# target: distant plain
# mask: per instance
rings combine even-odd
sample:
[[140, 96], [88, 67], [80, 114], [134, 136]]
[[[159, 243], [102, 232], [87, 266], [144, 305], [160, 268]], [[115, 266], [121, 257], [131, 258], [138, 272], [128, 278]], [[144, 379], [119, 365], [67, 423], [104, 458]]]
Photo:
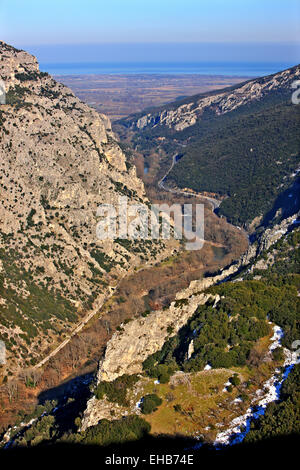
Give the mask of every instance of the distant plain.
[[55, 79], [69, 87], [80, 99], [96, 109], [99, 112], [107, 115], [114, 121], [133, 113], [139, 112], [148, 108], [170, 102], [182, 97], [221, 88], [239, 83], [250, 78], [246, 76], [235, 76], [188, 74], [85, 74], [81, 75], [56, 75]]

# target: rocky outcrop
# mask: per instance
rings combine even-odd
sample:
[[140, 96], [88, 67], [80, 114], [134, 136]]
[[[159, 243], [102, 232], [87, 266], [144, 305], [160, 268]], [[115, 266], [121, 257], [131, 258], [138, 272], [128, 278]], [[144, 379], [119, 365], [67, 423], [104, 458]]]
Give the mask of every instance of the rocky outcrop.
[[169, 106], [155, 112], [146, 114], [133, 119], [128, 119], [130, 126], [134, 129], [143, 129], [147, 127], [164, 126], [180, 131], [194, 125], [197, 121], [201, 119], [204, 111], [209, 110], [217, 115], [223, 115], [251, 102], [263, 99], [270, 91], [275, 92], [281, 89], [291, 90], [291, 85], [293, 81], [299, 79], [300, 75], [300, 67], [295, 67], [292, 69], [286, 70], [264, 78], [254, 79], [236, 87], [232, 90], [212, 93], [191, 98], [191, 101], [180, 105]]
[[97, 376], [97, 381], [112, 381], [124, 374], [134, 374], [142, 372], [142, 363], [148, 356], [161, 349], [168, 336], [175, 334], [187, 321], [193, 314], [198, 306], [205, 303], [211, 296], [208, 294], [201, 293], [196, 295], [192, 295], [189, 299], [185, 299], [186, 304], [175, 300], [168, 309], [153, 312], [145, 318], [141, 318], [134, 320], [123, 326], [122, 332], [116, 332], [108, 344], [106, 349], [105, 358], [100, 364]]
[[[117, 331], [108, 343], [104, 357], [100, 362], [95, 382], [112, 381], [125, 374], [137, 374], [142, 372], [142, 362], [150, 355], [161, 349], [167, 338], [176, 334], [194, 313], [199, 305], [205, 304], [208, 300], [213, 298], [217, 303], [220, 299], [219, 295], [214, 296], [203, 291], [212, 285], [226, 278], [237, 270], [238, 266], [232, 266], [219, 275], [190, 283], [189, 287], [177, 293], [175, 301], [171, 303], [169, 308], [158, 311], [152, 312], [145, 318], [138, 318], [122, 326], [121, 331]], [[109, 419], [111, 405], [105, 399], [100, 401], [93, 397], [87, 403], [82, 423], [82, 431], [90, 426], [97, 424], [100, 419]]]
[[198, 280], [192, 281], [188, 287], [182, 290], [177, 293], [175, 299], [168, 308], [150, 313], [148, 316], [135, 319], [125, 325], [121, 325], [121, 331], [117, 331], [108, 343], [104, 358], [100, 363], [97, 375], [97, 382], [104, 381], [112, 381], [124, 374], [134, 374], [142, 372], [142, 362], [150, 355], [161, 349], [167, 338], [171, 335], [176, 334], [194, 313], [199, 305], [204, 305], [212, 296], [217, 302], [220, 296], [214, 296], [203, 292], [209, 287], [227, 278], [238, 270], [239, 264], [230, 266], [228, 269], [222, 271], [219, 275]]
[[272, 227], [265, 229], [263, 233], [259, 235], [254, 243], [249, 245], [248, 250], [241, 257], [239, 261], [239, 266], [245, 266], [252, 260], [263, 252], [267, 250], [275, 243], [284, 235], [289, 231], [293, 224], [299, 223], [300, 213], [298, 213], [284, 219], [280, 223], [276, 224]]

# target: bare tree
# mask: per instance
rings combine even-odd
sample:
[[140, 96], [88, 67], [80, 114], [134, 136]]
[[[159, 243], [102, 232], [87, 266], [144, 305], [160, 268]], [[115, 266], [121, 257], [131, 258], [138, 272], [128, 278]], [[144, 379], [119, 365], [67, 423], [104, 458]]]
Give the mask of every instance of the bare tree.
[[109, 321], [105, 320], [103, 321], [105, 330], [106, 328], [107, 335], [109, 335], [111, 331], [111, 326]]
[[30, 368], [32, 369], [25, 369], [20, 375], [21, 378], [24, 382], [26, 386], [31, 386], [35, 388], [41, 380], [43, 372], [42, 370], [34, 368]]
[[59, 377], [60, 375], [60, 366], [59, 361], [55, 358], [51, 357], [48, 362], [49, 366], [55, 371], [57, 376]]
[[70, 344], [68, 354], [68, 358], [70, 362], [72, 369], [74, 369], [79, 365], [81, 356], [81, 350], [80, 346], [83, 345], [77, 339], [76, 343], [75, 341]]
[[17, 396], [18, 388], [18, 383], [16, 379], [11, 379], [6, 385], [6, 389], [9, 399], [10, 402], [12, 402], [13, 398], [15, 398]]

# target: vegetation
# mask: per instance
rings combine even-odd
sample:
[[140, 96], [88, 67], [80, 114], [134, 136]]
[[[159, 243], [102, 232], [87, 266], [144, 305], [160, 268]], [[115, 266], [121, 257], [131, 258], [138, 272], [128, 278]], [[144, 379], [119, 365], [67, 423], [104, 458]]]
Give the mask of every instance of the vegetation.
[[16, 444], [23, 446], [33, 446], [49, 444], [56, 442], [74, 444], [96, 445], [105, 446], [112, 444], [119, 444], [140, 439], [149, 433], [151, 428], [147, 422], [138, 416], [129, 416], [123, 419], [111, 421], [105, 420], [101, 420], [97, 425], [90, 427], [85, 431], [77, 433], [68, 432], [59, 437], [59, 429], [55, 422], [55, 417], [52, 415], [45, 415], [40, 418], [21, 436], [16, 439]]
[[106, 272], [110, 272], [110, 271], [116, 264], [116, 262], [111, 258], [103, 252], [102, 252], [98, 249], [94, 249], [91, 251], [91, 255]]
[[106, 382], [104, 381], [100, 382], [96, 388], [95, 393], [96, 398], [100, 400], [106, 397], [108, 401], [118, 404], [122, 406], [128, 406], [129, 404], [127, 396], [127, 392], [138, 380], [138, 375], [123, 375], [111, 382]]
[[287, 378], [282, 387], [281, 396], [282, 401], [278, 402], [272, 402], [267, 406], [265, 414], [251, 423], [251, 428], [245, 439], [246, 442], [253, 442], [266, 439], [271, 437], [282, 436], [292, 434], [300, 434], [300, 423], [299, 419], [300, 411], [300, 364], [297, 364]]
[[143, 369], [147, 374], [149, 376], [158, 379], [160, 383], [168, 383], [171, 375], [177, 370], [178, 370], [178, 366], [176, 362], [173, 358], [171, 353], [173, 349], [177, 344], [176, 337], [174, 337], [165, 344], [162, 350], [155, 353], [149, 356], [143, 363]]
[[[297, 111], [292, 104], [281, 104], [241, 116], [238, 112], [233, 115], [222, 117], [194, 143], [187, 147], [183, 156], [174, 168], [170, 176], [179, 187], [188, 187], [197, 191], [207, 191], [228, 197], [221, 204], [220, 213], [228, 217], [230, 221], [236, 224], [242, 224], [249, 223], [257, 216], [266, 214], [272, 207], [279, 193], [283, 191], [292, 182], [288, 177], [296, 167], [299, 156], [299, 140], [296, 132], [298, 119]], [[278, 188], [285, 179], [285, 187]]]
[[[75, 306], [69, 301], [61, 295], [59, 291], [53, 289], [49, 290], [45, 286], [37, 284], [34, 280], [32, 272], [26, 270], [20, 266], [22, 255], [16, 251], [0, 249], [0, 258], [3, 268], [0, 274], [0, 295], [5, 301], [0, 307], [0, 323], [8, 328], [14, 328], [19, 327], [22, 331], [22, 338], [30, 344], [30, 339], [34, 338], [38, 333], [40, 329], [46, 333], [49, 329], [55, 329], [55, 325], [50, 320], [54, 317], [59, 320], [75, 322], [77, 318]], [[0, 335], [0, 339], [4, 341], [8, 349], [12, 349], [15, 339], [11, 336], [9, 337], [4, 333]]]
[[[298, 111], [291, 103], [290, 90], [286, 88], [271, 89], [260, 101], [254, 101], [239, 107], [228, 113], [218, 115], [213, 107], [205, 109], [200, 119], [194, 124], [180, 131], [163, 124], [143, 128], [135, 131], [132, 141], [133, 146], [150, 157], [157, 152], [157, 138], [164, 138], [160, 142], [160, 150], [166, 158], [160, 160], [161, 166], [166, 161], [170, 162], [171, 156], [177, 153], [180, 157], [168, 176], [167, 184], [174, 184], [182, 188], [187, 187], [199, 192], [205, 191], [217, 194], [223, 198], [219, 211], [235, 224], [248, 225], [256, 216], [265, 216], [278, 201], [278, 197], [295, 181], [291, 175], [297, 167], [299, 156]], [[181, 104], [188, 103], [195, 107], [201, 95], [176, 102], [152, 112], [158, 124], [160, 113], [164, 110], [177, 109]], [[128, 126], [139, 116], [120, 121], [119, 125]], [[212, 92], [204, 96], [216, 94]]]
[[155, 394], [147, 394], [143, 399], [141, 406], [141, 412], [144, 414], [149, 414], [157, 410], [157, 407], [161, 405], [162, 403], [162, 399]]
[[31, 106], [30, 103], [29, 103], [25, 101], [25, 97], [26, 95], [30, 95], [31, 93], [30, 89], [26, 87], [22, 87], [16, 84], [14, 88], [10, 88], [6, 94], [6, 104], [12, 105], [13, 106], [17, 109], [21, 108], [25, 108]]
[[107, 446], [111, 444], [119, 444], [140, 439], [146, 436], [150, 431], [151, 427], [145, 420], [137, 416], [129, 416], [122, 419], [110, 421], [106, 420], [101, 420], [97, 425], [90, 427], [85, 431], [80, 433], [65, 435], [61, 440], [68, 443], [79, 443], [89, 445], [96, 445]]
[[[212, 300], [203, 305], [199, 306], [192, 318], [178, 333], [167, 341], [161, 350], [150, 356], [143, 362], [143, 368], [150, 377], [168, 377], [178, 368], [187, 372], [202, 370], [207, 362], [214, 368], [226, 368], [244, 366], [251, 357], [251, 352], [257, 340], [271, 334], [269, 320], [282, 327], [285, 334], [283, 341], [283, 345], [290, 348], [293, 341], [300, 337], [299, 313], [299, 301], [298, 292], [300, 284], [299, 266], [293, 261], [299, 257], [299, 230], [288, 235], [285, 241], [278, 242], [273, 249], [274, 262], [269, 269], [259, 271], [263, 278], [259, 280], [249, 279], [239, 282], [227, 282], [210, 288], [209, 292], [214, 295], [218, 294], [221, 298], [217, 304]], [[193, 341], [193, 354], [188, 359], [188, 351], [191, 341]], [[281, 350], [274, 352], [276, 361], [281, 359], [282, 353]], [[238, 377], [234, 377], [230, 380], [233, 385], [238, 385]]]

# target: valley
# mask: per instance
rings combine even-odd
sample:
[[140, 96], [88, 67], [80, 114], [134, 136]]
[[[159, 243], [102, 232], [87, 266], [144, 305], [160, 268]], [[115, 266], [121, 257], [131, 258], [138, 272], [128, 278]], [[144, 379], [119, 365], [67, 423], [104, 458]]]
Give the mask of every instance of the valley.
[[[7, 363], [0, 366], [0, 422], [3, 445], [32, 447], [57, 443], [106, 445], [141, 438], [145, 435], [187, 437], [207, 445], [215, 442], [219, 433], [226, 431], [232, 420], [244, 414], [273, 376], [286, 371], [286, 359], [299, 335], [299, 270], [298, 189], [299, 139], [294, 131], [298, 110], [288, 102], [290, 83], [300, 74], [298, 66], [274, 75], [210, 92], [209, 87], [224, 87], [224, 82], [206, 84], [205, 93], [162, 105], [160, 92], [154, 100], [160, 107], [118, 120], [112, 126], [108, 118], [85, 105], [67, 88], [40, 71], [35, 57], [0, 42], [0, 71], [8, 85], [8, 102], [0, 108], [1, 134], [1, 190], [0, 337], [7, 346]], [[119, 195], [128, 196], [131, 203], [204, 204], [205, 242], [202, 250], [184, 250], [185, 241], [174, 240], [96, 240], [97, 205], [117, 202]], [[250, 429], [248, 440], [267, 433], [268, 425], [262, 420]], [[289, 376], [287, 396], [294, 398], [296, 366]], [[284, 403], [286, 413], [294, 416], [296, 406], [293, 398]], [[272, 347], [275, 328], [283, 329], [281, 342]], [[255, 137], [257, 141], [257, 155], [249, 146]], [[284, 120], [287, 129], [278, 136], [277, 127], [282, 128]], [[278, 428], [280, 432], [282, 409], [278, 409]], [[191, 78], [183, 86], [199, 86]], [[297, 429], [296, 421], [291, 418], [290, 430]], [[293, 356], [292, 367], [299, 359]]]

